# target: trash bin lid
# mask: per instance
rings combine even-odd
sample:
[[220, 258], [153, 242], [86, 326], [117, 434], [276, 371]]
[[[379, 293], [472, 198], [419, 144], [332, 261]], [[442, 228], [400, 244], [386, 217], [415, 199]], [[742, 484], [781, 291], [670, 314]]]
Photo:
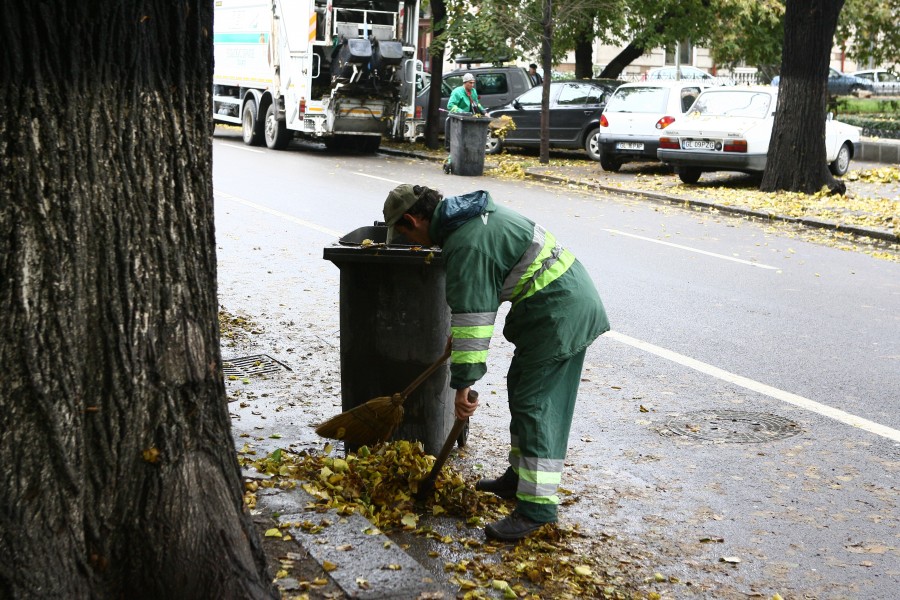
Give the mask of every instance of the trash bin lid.
[[402, 244], [396, 244], [386, 245], [387, 226], [383, 224], [378, 224], [371, 226], [361, 227], [342, 236], [337, 243], [325, 248], [322, 257], [335, 263], [346, 262], [368, 262], [414, 264], [418, 265], [429, 264], [442, 264], [440, 248], [425, 248], [416, 245]]

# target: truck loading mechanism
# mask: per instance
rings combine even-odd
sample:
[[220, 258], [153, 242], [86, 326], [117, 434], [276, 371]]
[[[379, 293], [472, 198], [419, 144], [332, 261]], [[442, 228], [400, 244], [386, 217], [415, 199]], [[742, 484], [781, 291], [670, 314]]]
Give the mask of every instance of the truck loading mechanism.
[[415, 57], [418, 40], [419, 0], [216, 0], [214, 32], [215, 63], [213, 97], [214, 121], [241, 125], [244, 142], [251, 145], [265, 144], [272, 149], [283, 149], [295, 135], [325, 142], [329, 147], [376, 151], [383, 136], [413, 141], [424, 125], [414, 118], [416, 78], [420, 76], [422, 65]]

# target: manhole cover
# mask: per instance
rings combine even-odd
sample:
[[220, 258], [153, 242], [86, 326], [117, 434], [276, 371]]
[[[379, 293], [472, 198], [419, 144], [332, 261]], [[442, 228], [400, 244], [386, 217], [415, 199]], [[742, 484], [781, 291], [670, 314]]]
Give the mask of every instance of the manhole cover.
[[665, 425], [668, 431], [675, 434], [705, 440], [729, 443], [753, 443], [770, 441], [788, 438], [801, 432], [800, 425], [786, 418], [771, 414], [729, 410], [710, 410], [688, 413], [674, 418]]
[[286, 370], [291, 371], [289, 367], [267, 355], [254, 355], [252, 356], [240, 357], [223, 360], [223, 372], [225, 376], [235, 376], [239, 377], [254, 376]]

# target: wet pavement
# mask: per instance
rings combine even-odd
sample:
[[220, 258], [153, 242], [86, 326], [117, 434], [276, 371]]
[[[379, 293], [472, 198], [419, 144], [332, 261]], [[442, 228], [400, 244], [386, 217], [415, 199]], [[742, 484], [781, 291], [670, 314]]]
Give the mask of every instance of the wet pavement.
[[[703, 388], [702, 376], [655, 362], [637, 350], [615, 348], [615, 365], [609, 361], [611, 341], [600, 339], [589, 354], [582, 384], [579, 419], [573, 428], [564, 481], [563, 527], [578, 525], [582, 534], [571, 539], [573, 550], [606, 557], [609, 577], [624, 577], [640, 597], [685, 598], [768, 598], [778, 591], [786, 598], [877, 598], [885, 579], [897, 581], [896, 548], [873, 535], [847, 540], [847, 556], [833, 556], [823, 540], [831, 519], [858, 522], [857, 531], [871, 529], [873, 520], [893, 524], [897, 517], [889, 483], [847, 492], [861, 465], [871, 463], [892, 474], [900, 462], [900, 449], [853, 434], [842, 440], [842, 471], [825, 473], [808, 454], [819, 457], [833, 453], [796, 409], [762, 405], [725, 385], [715, 388], [711, 397], [698, 398], [695, 391]], [[219, 250], [219, 294], [222, 311], [238, 319], [224, 329], [222, 353], [227, 370], [237, 357], [256, 357], [249, 366], [225, 374], [236, 445], [241, 454], [263, 456], [282, 448], [296, 452], [325, 450], [327, 443], [314, 433], [313, 426], [341, 411], [340, 370], [339, 269], [322, 258], [322, 245], [299, 244], [289, 233], [273, 233], [273, 222], [241, 206], [217, 202], [216, 224]], [[483, 536], [479, 527], [466, 527], [456, 519], [422, 517], [438, 535], [426, 536], [400, 532], [357, 540], [362, 522], [332, 513], [327, 536], [311, 536], [296, 528], [290, 529], [317, 560], [337, 565], [327, 576], [349, 597], [453, 597], [458, 591], [446, 566], [468, 560], [495, 561], [498, 554], [459, 540]], [[470, 480], [500, 474], [505, 467], [507, 410], [502, 368], [493, 370], [477, 385], [483, 401], [465, 447], [451, 457], [450, 465]], [[581, 186], [604, 186], [653, 201], [681, 202], [672, 176], [653, 165], [637, 164], [608, 179], [594, 162], [560, 167], [530, 167], [530, 176]], [[786, 418], [788, 423], [775, 423], [766, 447], [723, 443], [674, 433], [680, 424], [690, 431], [695, 422], [679, 423], [678, 417], [700, 412], [710, 404]], [[292, 523], [308, 512], [309, 499], [294, 491], [261, 496], [260, 508]], [[817, 550], [838, 574], [804, 572], [804, 579], [797, 584], [801, 556]], [[513, 348], [497, 334], [491, 345], [491, 361], [508, 365]], [[767, 524], [790, 522], [814, 532], [800, 539]], [[751, 512], [757, 528], [747, 537], [735, 523]], [[798, 512], [798, 480], [815, 513]], [[715, 471], [715, 480], [695, 489], [695, 474]], [[873, 495], [883, 501], [877, 509], [858, 511], [855, 507], [872, 503]], [[750, 474], [731, 466], [751, 463], [760, 467]], [[897, 200], [897, 187], [880, 188]], [[271, 365], [271, 370], [260, 374], [257, 363]], [[485, 595], [503, 597], [500, 591], [487, 589]], [[347, 553], [348, 543], [360, 552]], [[712, 452], [716, 459], [698, 457]], [[339, 444], [330, 452], [341, 455]]]

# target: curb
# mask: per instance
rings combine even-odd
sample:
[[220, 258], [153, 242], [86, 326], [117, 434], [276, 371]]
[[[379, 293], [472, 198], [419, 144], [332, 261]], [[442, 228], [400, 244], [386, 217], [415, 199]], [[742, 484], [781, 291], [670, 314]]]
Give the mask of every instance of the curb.
[[800, 218], [736, 207], [723, 205], [707, 201], [680, 197], [666, 194], [613, 187], [582, 181], [577, 179], [533, 172], [530, 168], [525, 171], [527, 176], [535, 179], [560, 183], [582, 185], [613, 194], [632, 196], [639, 196], [649, 199], [670, 204], [677, 204], [685, 206], [697, 206], [721, 212], [762, 219], [797, 224], [815, 228], [824, 229], [847, 233], [857, 236], [875, 239], [882, 241], [897, 242], [899, 238], [893, 232], [842, 224], [815, 218]]
[[[900, 241], [900, 236], [889, 231], [842, 224], [815, 218], [794, 217], [724, 205], [702, 200], [685, 198], [666, 194], [613, 187], [562, 176], [550, 175], [538, 172], [533, 167], [525, 170], [526, 176], [534, 179], [566, 184], [580, 185], [613, 194], [631, 196], [638, 196], [652, 200], [666, 203], [700, 207], [721, 212], [762, 219], [803, 225], [809, 227], [847, 233], [856, 236], [869, 238], [881, 241], [894, 242]], [[440, 159], [417, 151], [408, 151], [382, 147], [379, 151], [388, 154], [411, 157], [440, 163]]]
[[[307, 507], [315, 503], [316, 499], [300, 488], [286, 489], [260, 489], [257, 493], [257, 509], [275, 518], [283, 530], [289, 533], [327, 573], [328, 577], [349, 597], [370, 600], [387, 600], [399, 598], [451, 599], [455, 597], [454, 592], [445, 585], [436, 581], [430, 572], [375, 527], [369, 520], [357, 514], [342, 517], [334, 509], [310, 511]], [[298, 524], [311, 522], [319, 526], [324, 521], [330, 523], [315, 534]], [[325, 562], [331, 563], [330, 570], [325, 568]]]

